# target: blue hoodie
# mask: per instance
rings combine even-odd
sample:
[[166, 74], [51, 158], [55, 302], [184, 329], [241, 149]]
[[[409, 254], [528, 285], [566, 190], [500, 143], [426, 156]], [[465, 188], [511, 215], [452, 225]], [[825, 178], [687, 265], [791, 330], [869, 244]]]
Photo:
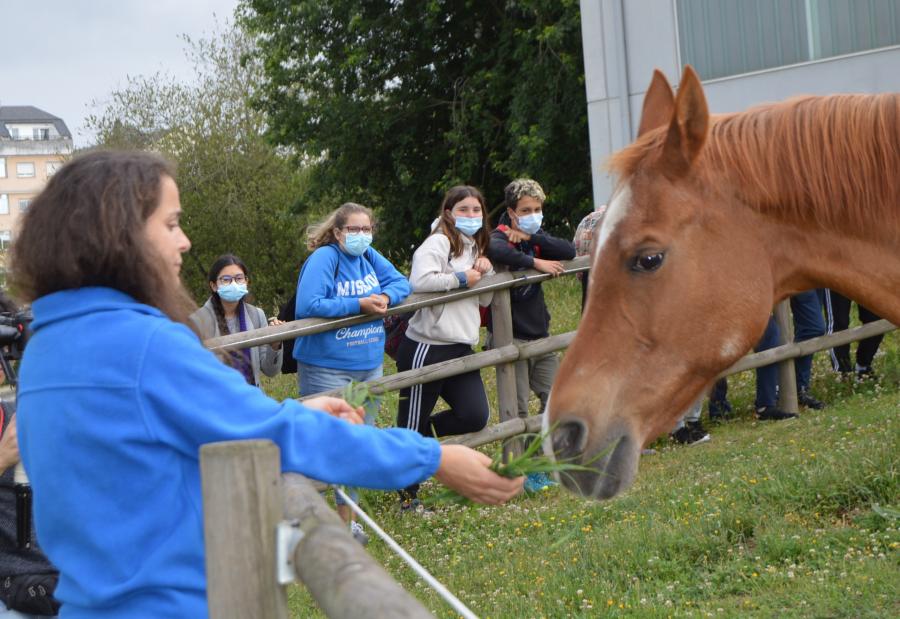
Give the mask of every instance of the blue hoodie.
[[[308, 257], [300, 273], [297, 289], [295, 319], [315, 317], [333, 318], [349, 316], [361, 313], [359, 299], [375, 294], [386, 294], [389, 299], [389, 307], [401, 302], [410, 294], [409, 282], [389, 261], [371, 247], [361, 256], [352, 256], [339, 249], [334, 243], [319, 248]], [[322, 367], [346, 370], [372, 370], [383, 364], [385, 338], [382, 319], [298, 338], [292, 355], [300, 362]]]
[[54, 293], [34, 301], [34, 331], [21, 364], [18, 417], [19, 448], [34, 489], [34, 519], [40, 544], [61, 573], [57, 593], [64, 618], [191, 618], [207, 616], [199, 447], [206, 442], [267, 437], [281, 448], [282, 468], [328, 482], [391, 490], [424, 480], [436, 471], [440, 458], [439, 444], [412, 431], [355, 426], [291, 400], [277, 402], [248, 384], [207, 350], [189, 329], [119, 291], [106, 288], [85, 288]]

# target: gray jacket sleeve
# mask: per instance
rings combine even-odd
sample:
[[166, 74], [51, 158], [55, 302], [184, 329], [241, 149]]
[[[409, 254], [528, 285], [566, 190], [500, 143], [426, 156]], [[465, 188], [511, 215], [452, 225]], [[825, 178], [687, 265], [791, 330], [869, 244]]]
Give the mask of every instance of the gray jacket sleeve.
[[[265, 374], [270, 377], [274, 377], [280, 372], [283, 358], [283, 345], [276, 352], [268, 343], [258, 347], [259, 353], [260, 365], [259, 369]], [[267, 326], [267, 320], [264, 311], [257, 307], [252, 308], [257, 313], [258, 323], [261, 327]]]
[[207, 302], [192, 314], [191, 313], [190, 319], [196, 327], [201, 339], [206, 340], [220, 335], [214, 312], [208, 300]]
[[448, 257], [450, 246], [449, 238], [442, 234], [431, 234], [417, 249], [414, 253], [409, 281], [413, 292], [438, 292], [447, 291], [461, 287], [461, 281], [453, 271], [449, 264]]

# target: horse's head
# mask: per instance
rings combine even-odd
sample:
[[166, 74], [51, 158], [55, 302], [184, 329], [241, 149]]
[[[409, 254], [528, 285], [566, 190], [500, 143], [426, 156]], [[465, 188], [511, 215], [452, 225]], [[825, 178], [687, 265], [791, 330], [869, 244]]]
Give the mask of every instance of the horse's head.
[[557, 458], [588, 465], [593, 471], [564, 474], [564, 485], [582, 494], [600, 499], [612, 497], [632, 484], [642, 446], [672, 428], [684, 411], [709, 387], [716, 375], [750, 349], [762, 332], [773, 304], [773, 285], [766, 255], [747, 209], [739, 209], [727, 185], [715, 187], [705, 170], [702, 153], [710, 121], [701, 83], [692, 69], [687, 66], [676, 97], [662, 74], [657, 71], [646, 94], [638, 141], [612, 160], [620, 179], [594, 241], [588, 302], [574, 342], [567, 352], [551, 393], [545, 424], [554, 430], [550, 442]]

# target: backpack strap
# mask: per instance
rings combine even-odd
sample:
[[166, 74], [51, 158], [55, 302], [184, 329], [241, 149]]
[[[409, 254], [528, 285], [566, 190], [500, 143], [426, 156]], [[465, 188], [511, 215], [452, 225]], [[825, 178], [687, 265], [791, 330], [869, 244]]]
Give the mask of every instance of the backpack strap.
[[340, 257], [341, 252], [339, 248], [339, 247], [334, 246], [337, 255], [337, 259], [334, 271], [333, 278], [335, 280], [337, 279], [340, 263], [341, 255]]
[[[499, 224], [496, 229], [499, 230], [505, 234], [505, 233], [511, 229], [510, 227], [505, 224]], [[507, 236], [507, 243], [510, 247], [515, 248], [516, 244], [512, 243]]]
[[250, 309], [246, 303], [242, 303], [242, 311], [244, 311], [253, 329], [257, 329], [265, 325], [259, 325], [258, 314], [255, 310], [257, 308]]

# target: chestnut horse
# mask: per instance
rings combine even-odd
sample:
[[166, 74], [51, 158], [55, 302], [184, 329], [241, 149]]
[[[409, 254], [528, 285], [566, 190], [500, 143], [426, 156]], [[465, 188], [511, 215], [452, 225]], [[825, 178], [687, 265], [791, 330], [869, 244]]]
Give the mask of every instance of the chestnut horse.
[[617, 184], [593, 248], [590, 289], [584, 316], [552, 389], [544, 425], [555, 429], [545, 446], [559, 457], [589, 465], [591, 471], [572, 473], [562, 482], [582, 495], [603, 499], [625, 490], [634, 480], [642, 445], [672, 428], [679, 417], [712, 383], [716, 375], [739, 359], [760, 339], [775, 303], [797, 292], [820, 287], [832, 288], [900, 325], [900, 94], [801, 97], [735, 114], [710, 116], [699, 77], [687, 66], [676, 95], [658, 70], [645, 96], [638, 140], [610, 158]]

